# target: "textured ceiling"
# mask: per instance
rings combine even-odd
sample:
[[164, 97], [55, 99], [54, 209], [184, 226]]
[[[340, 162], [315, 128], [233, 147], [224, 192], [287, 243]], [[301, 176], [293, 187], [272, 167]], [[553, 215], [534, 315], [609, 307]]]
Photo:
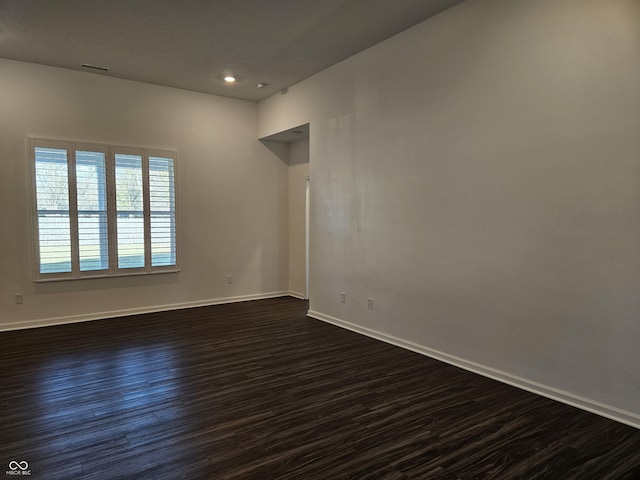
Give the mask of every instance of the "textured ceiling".
[[[54, 0], [0, 0], [0, 57], [85, 71], [81, 64], [109, 67], [109, 71], [100, 74], [254, 101], [263, 99], [412, 26], [462, 1], [458, 0]], [[225, 84], [221, 78], [226, 72], [235, 74], [239, 81], [234, 85]], [[258, 88], [257, 83], [266, 83], [265, 88]]]

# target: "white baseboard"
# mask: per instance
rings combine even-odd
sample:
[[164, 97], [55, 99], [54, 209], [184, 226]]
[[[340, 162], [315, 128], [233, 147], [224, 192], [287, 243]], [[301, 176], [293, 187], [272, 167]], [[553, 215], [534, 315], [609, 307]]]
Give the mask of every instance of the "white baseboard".
[[31, 320], [0, 324], [0, 332], [66, 324], [120, 317], [132, 315], [175, 310], [197, 307], [239, 302], [288, 296], [290, 292], [282, 291], [280, 292], [275, 292], [220, 298], [173, 304], [158, 305], [127, 309], [100, 312], [96, 313]]
[[308, 316], [370, 337], [432, 358], [466, 370], [563, 403], [616, 421], [640, 429], [640, 415], [542, 384], [451, 355], [370, 329], [315, 311], [309, 310]]
[[306, 300], [305, 294], [293, 291], [289, 291], [288, 294], [288, 295], [301, 300]]

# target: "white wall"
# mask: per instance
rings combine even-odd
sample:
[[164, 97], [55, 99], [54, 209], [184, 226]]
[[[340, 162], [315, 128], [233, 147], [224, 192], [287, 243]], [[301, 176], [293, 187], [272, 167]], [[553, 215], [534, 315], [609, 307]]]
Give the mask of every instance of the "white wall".
[[[320, 73], [258, 105], [260, 137], [310, 121], [312, 193], [311, 311], [314, 315], [639, 426], [640, 422], [640, 347], [640, 3], [636, 0], [469, 0], [409, 30]], [[367, 297], [374, 298], [374, 311], [367, 311]], [[347, 291], [347, 303], [341, 305], [339, 291]]]
[[[110, 78], [103, 76], [6, 60], [0, 60], [0, 254], [0, 329], [65, 321], [96, 317], [105, 313], [137, 311], [210, 302], [233, 297], [259, 296], [288, 291], [287, 237], [288, 233], [288, 166], [257, 140], [256, 104], [191, 92]], [[178, 150], [178, 168], [179, 233], [181, 273], [174, 274], [37, 284], [32, 281], [33, 263], [29, 198], [28, 154], [26, 140], [28, 134], [41, 137]], [[17, 292], [24, 293], [24, 305], [14, 305], [12, 295]], [[226, 285], [227, 274], [233, 275], [233, 284]]]
[[294, 295], [305, 298], [306, 294], [306, 180], [309, 176], [309, 139], [302, 139], [290, 143], [288, 156], [289, 160], [289, 242], [288, 246], [289, 254], [289, 291]]

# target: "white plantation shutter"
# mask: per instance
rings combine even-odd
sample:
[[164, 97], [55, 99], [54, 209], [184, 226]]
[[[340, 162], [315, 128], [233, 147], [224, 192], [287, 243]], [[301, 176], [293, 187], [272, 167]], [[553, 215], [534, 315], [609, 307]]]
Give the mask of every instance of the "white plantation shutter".
[[151, 262], [152, 266], [170, 266], [176, 264], [176, 233], [175, 213], [174, 164], [172, 158], [149, 156], [149, 186], [150, 208], [150, 230]]
[[115, 162], [116, 205], [117, 217], [117, 246], [118, 268], [122, 269], [145, 268], [145, 225], [143, 174], [142, 155], [115, 153]]
[[81, 144], [32, 139], [35, 218], [36, 281], [90, 277], [177, 271], [175, 157], [172, 152]]
[[79, 268], [81, 272], [109, 270], [109, 247], [106, 182], [106, 160], [104, 152], [76, 151], [76, 173], [78, 222]]
[[34, 152], [35, 162], [35, 177], [39, 250], [39, 274], [51, 274], [72, 272], [70, 216], [69, 204], [68, 158], [67, 149], [36, 147]]

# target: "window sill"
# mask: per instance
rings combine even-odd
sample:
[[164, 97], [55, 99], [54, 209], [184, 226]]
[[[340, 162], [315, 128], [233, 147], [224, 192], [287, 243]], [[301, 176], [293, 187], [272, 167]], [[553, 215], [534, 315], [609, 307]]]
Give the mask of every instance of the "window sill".
[[174, 268], [170, 269], [147, 272], [142, 271], [113, 274], [93, 275], [86, 275], [79, 277], [74, 277], [42, 278], [34, 280], [34, 283], [49, 283], [56, 282], [79, 281], [93, 279], [104, 279], [137, 276], [159, 275], [163, 274], [178, 273], [182, 270], [178, 268]]

